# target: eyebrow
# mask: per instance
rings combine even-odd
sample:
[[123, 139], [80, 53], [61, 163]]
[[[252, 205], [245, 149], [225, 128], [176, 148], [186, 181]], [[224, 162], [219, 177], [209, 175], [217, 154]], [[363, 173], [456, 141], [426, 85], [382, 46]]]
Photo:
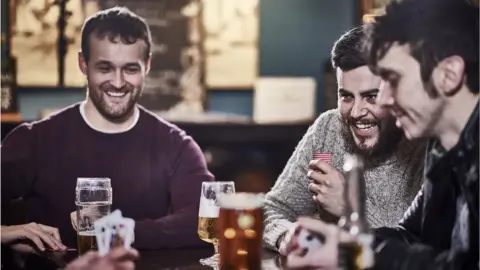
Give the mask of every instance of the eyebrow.
[[104, 60], [100, 60], [96, 62], [95, 65], [96, 66], [104, 65], [108, 65], [111, 66], [112, 64], [111, 62]]
[[[106, 60], [100, 60], [95, 63], [95, 66], [100, 66], [104, 65], [113, 66], [115, 65], [111, 62]], [[124, 63], [123, 67], [140, 67], [140, 65], [136, 62], [135, 62]]]
[[[374, 94], [376, 94], [380, 91], [379, 90], [378, 88], [376, 88], [372, 89], [364, 90], [360, 91], [360, 95], [362, 96], [366, 96]], [[349, 91], [345, 89], [341, 88], [338, 90], [339, 94], [346, 95], [354, 95]]]
[[379, 68], [378, 73], [378, 75], [382, 78], [387, 78], [392, 75], [398, 76], [401, 74], [397, 71], [392, 69], [386, 68]]

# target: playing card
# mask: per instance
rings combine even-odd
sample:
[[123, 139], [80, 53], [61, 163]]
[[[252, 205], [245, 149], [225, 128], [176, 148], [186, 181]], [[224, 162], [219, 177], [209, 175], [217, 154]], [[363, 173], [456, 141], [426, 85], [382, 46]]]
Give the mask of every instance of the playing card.
[[127, 218], [123, 218], [120, 222], [117, 227], [118, 229], [118, 235], [124, 247], [128, 249], [130, 248], [133, 241], [134, 235], [134, 227], [135, 223], [133, 219]]
[[330, 164], [331, 164], [332, 158], [332, 154], [330, 153], [314, 153], [313, 155], [313, 159], [316, 160], [321, 160]]
[[310, 252], [312, 252], [319, 248], [323, 245], [323, 241], [322, 236], [319, 235], [312, 232], [311, 231], [301, 227], [298, 227], [296, 230], [294, 235], [296, 243], [297, 243], [298, 247], [304, 251], [304, 255]]
[[94, 224], [95, 233], [98, 249], [99, 254], [102, 256], [106, 255], [109, 252], [110, 248], [111, 233], [109, 224], [108, 223], [108, 216], [106, 216], [102, 218], [95, 221]]
[[109, 246], [111, 248], [121, 246], [123, 245], [123, 239], [120, 237], [119, 232], [119, 228], [123, 218], [121, 215], [113, 215], [108, 217], [108, 225], [110, 229], [111, 236]]
[[104, 255], [109, 252], [111, 248], [122, 246], [126, 248], [130, 248], [134, 240], [134, 220], [129, 218], [124, 218], [120, 210], [116, 210], [108, 215], [100, 219], [95, 222], [95, 229], [99, 251], [100, 255]]

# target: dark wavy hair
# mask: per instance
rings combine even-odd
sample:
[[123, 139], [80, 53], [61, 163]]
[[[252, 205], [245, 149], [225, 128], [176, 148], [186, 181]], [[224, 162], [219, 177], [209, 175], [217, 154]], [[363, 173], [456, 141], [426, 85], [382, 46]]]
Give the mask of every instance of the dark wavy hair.
[[114, 7], [112, 8], [100, 11], [87, 19], [83, 26], [81, 36], [81, 47], [82, 53], [86, 61], [88, 62], [90, 55], [90, 50], [89, 41], [92, 34], [96, 35], [101, 38], [107, 37], [111, 42], [117, 42], [116, 40], [118, 37], [123, 44], [133, 44], [139, 39], [144, 41], [147, 47], [145, 51], [145, 61], [150, 56], [151, 44], [152, 41], [150, 29], [145, 20], [125, 7]]
[[[465, 64], [466, 84], [472, 93], [479, 93], [479, 8], [475, 1], [459, 0], [396, 0], [387, 5], [385, 14], [375, 18], [375, 22], [366, 27], [366, 35], [365, 48], [368, 64], [374, 73], [378, 73], [377, 68], [378, 61], [383, 58], [391, 46], [395, 43], [402, 45], [409, 44], [411, 56], [421, 63], [421, 78], [427, 86], [430, 82], [431, 74], [439, 62], [448, 57], [456, 55], [462, 58]], [[435, 91], [430, 87], [426, 87], [427, 91]], [[429, 94], [435, 96], [434, 92]]]
[[358, 26], [345, 33], [335, 42], [331, 52], [331, 62], [333, 69], [339, 68], [344, 71], [348, 71], [368, 64], [364, 56], [363, 51], [363, 44], [365, 39], [364, 26]]

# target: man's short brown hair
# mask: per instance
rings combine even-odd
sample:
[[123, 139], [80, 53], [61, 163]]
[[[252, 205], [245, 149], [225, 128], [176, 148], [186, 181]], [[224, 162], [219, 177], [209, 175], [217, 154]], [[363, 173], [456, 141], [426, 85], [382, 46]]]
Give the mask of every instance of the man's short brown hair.
[[90, 48], [89, 41], [92, 35], [93, 34], [100, 38], [107, 38], [114, 43], [119, 41], [125, 44], [132, 44], [136, 42], [140, 39], [146, 43], [145, 60], [147, 60], [150, 54], [151, 46], [151, 33], [148, 25], [145, 19], [137, 15], [125, 7], [114, 7], [109, 9], [103, 10], [98, 12], [87, 19], [83, 26], [81, 36], [81, 47], [82, 53], [86, 61], [88, 62], [90, 55]]

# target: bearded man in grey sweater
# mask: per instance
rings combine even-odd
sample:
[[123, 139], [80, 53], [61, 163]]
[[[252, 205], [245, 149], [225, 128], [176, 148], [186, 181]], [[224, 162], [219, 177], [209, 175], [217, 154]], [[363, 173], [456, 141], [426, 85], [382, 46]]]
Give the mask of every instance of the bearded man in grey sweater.
[[[357, 27], [342, 35], [332, 48], [331, 61], [336, 73], [338, 89], [338, 108], [322, 113], [308, 130], [298, 145], [271, 191], [266, 195], [264, 245], [269, 248], [284, 254], [286, 246], [282, 241], [287, 232], [293, 230], [295, 221], [298, 216], [317, 216], [321, 219], [336, 223], [343, 210], [343, 186], [345, 180], [341, 171], [344, 155], [354, 153], [363, 156], [366, 162], [365, 167], [367, 221], [370, 227], [392, 226], [396, 224], [405, 212], [421, 186], [425, 145], [424, 141], [407, 141], [401, 130], [396, 127], [394, 117], [375, 103], [377, 93], [383, 85], [381, 79], [370, 71], [362, 54], [362, 46], [364, 35], [361, 27]], [[311, 159], [314, 153], [332, 153], [331, 163]]]

